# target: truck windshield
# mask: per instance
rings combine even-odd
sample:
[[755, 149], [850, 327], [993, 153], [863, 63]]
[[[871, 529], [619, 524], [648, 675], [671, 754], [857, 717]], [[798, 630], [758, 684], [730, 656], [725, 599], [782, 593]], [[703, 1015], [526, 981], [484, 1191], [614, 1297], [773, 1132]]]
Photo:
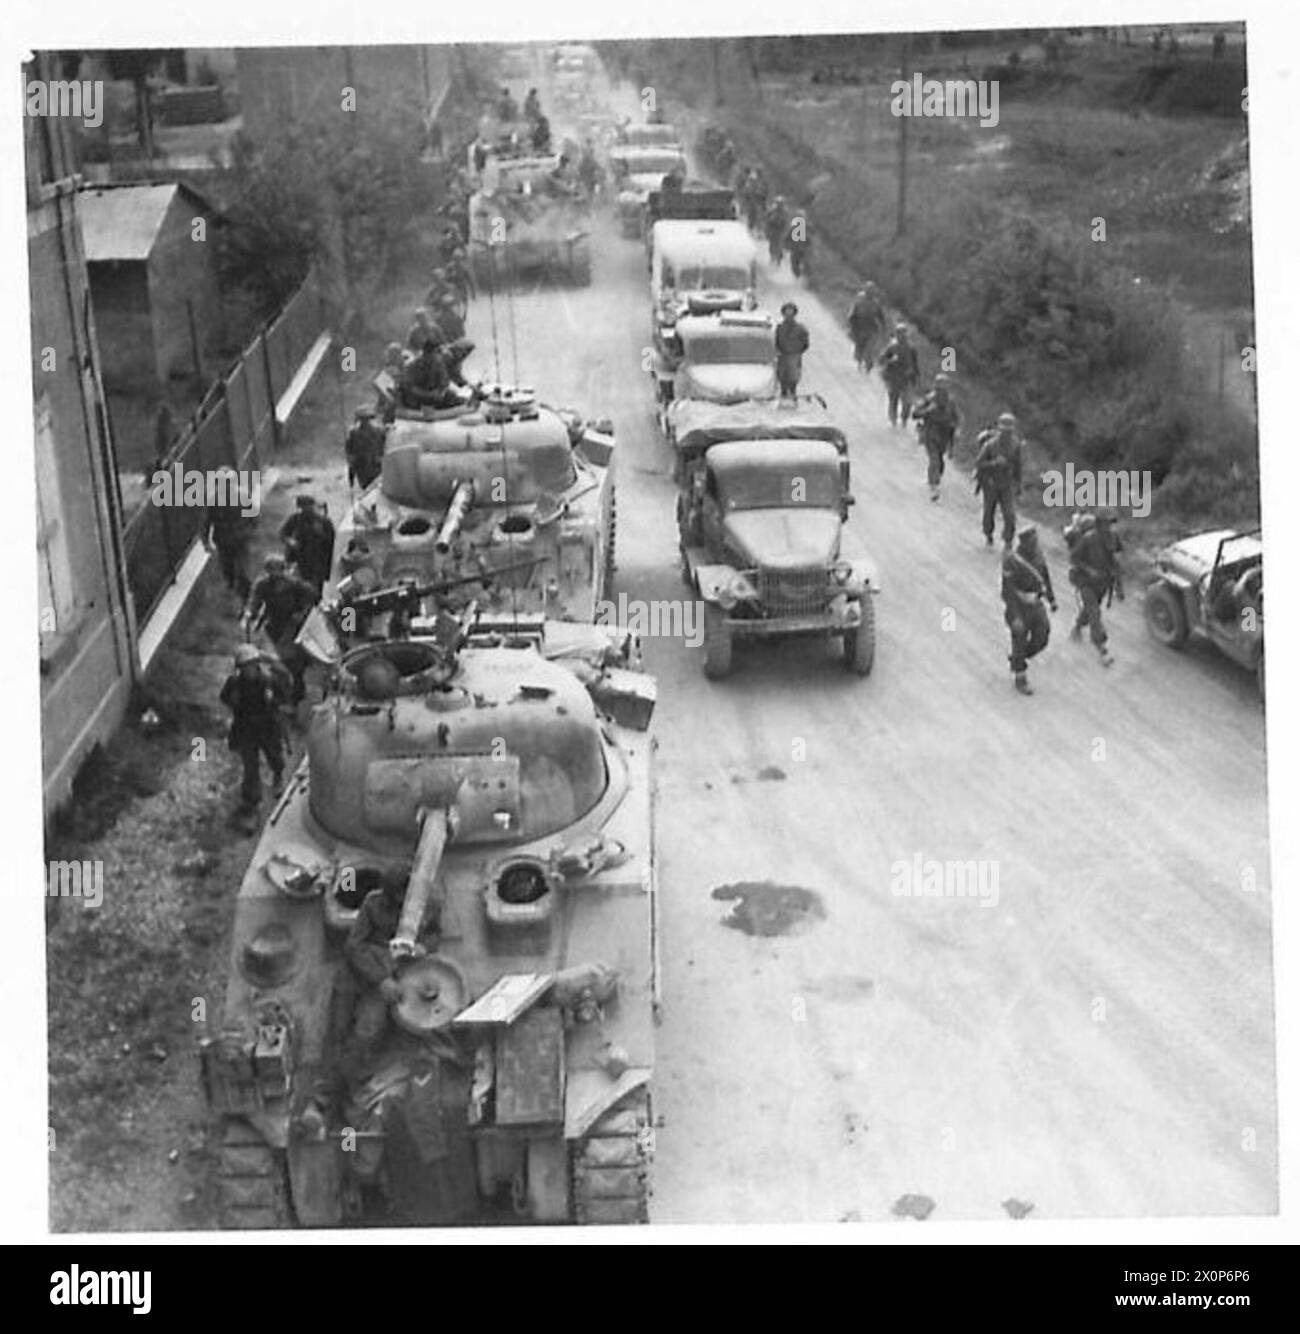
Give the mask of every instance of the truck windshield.
[[728, 512], [762, 509], [792, 509], [825, 510], [838, 508], [843, 494], [839, 467], [819, 464], [799, 466], [756, 465], [732, 470], [718, 478], [718, 490], [723, 509]]
[[741, 291], [751, 286], [749, 271], [744, 266], [710, 263], [690, 263], [678, 266], [678, 286], [684, 290], [716, 290]]
[[630, 174], [639, 175], [665, 174], [683, 169], [684, 163], [680, 154], [675, 152], [657, 153], [650, 153], [638, 151], [627, 158], [627, 168]]
[[774, 359], [774, 346], [771, 333], [767, 330], [742, 330], [728, 329], [682, 338], [685, 358], [698, 365], [737, 364], [768, 364]]

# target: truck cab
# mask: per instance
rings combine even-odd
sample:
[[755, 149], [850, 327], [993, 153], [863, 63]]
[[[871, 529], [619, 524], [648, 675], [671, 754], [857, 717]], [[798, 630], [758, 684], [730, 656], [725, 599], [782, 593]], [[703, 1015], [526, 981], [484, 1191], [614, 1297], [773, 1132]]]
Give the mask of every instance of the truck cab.
[[[722, 310], [708, 314], [680, 314], [672, 324], [657, 326], [655, 374], [660, 404], [665, 405], [676, 400], [693, 399], [728, 404], [776, 396], [774, 324], [771, 316], [762, 311]], [[661, 425], [666, 430], [666, 420], [661, 413]]]
[[730, 673], [735, 640], [803, 636], [839, 639], [847, 669], [864, 676], [874, 663], [876, 572], [869, 559], [849, 560], [841, 553], [841, 531], [854, 500], [848, 489], [848, 460], [836, 441], [786, 433], [765, 438], [695, 439], [680, 469], [677, 514], [683, 579], [704, 604], [705, 675], [715, 679]]

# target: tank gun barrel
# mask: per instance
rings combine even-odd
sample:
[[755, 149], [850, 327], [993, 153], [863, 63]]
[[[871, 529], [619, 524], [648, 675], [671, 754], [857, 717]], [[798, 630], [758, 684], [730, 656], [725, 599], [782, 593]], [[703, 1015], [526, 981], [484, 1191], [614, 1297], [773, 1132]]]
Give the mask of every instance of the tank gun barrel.
[[395, 958], [408, 958], [414, 955], [421, 926], [430, 902], [441, 861], [454, 827], [454, 812], [448, 809], [437, 808], [424, 811], [414, 858], [396, 929], [388, 947]]
[[458, 535], [475, 496], [475, 486], [473, 480], [465, 480], [457, 483], [436, 538], [435, 549], [440, 554], [446, 554]]

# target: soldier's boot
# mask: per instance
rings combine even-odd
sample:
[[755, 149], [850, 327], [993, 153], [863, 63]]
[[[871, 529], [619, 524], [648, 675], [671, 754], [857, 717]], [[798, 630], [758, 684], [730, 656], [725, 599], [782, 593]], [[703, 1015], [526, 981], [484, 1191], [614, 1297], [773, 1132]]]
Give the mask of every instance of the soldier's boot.
[[1024, 695], [1032, 695], [1034, 692], [1028, 681], [1026, 672], [1017, 672], [1014, 678], [1014, 686], [1017, 691]]
[[940, 497], [940, 488], [938, 483], [933, 482], [929, 484], [930, 490], [930, 500], [933, 502], [937, 502]]
[[1070, 635], [1071, 640], [1075, 642], [1081, 642], [1082, 634], [1082, 626], [1077, 620], [1071, 628]]
[[1114, 660], [1113, 656], [1104, 644], [1098, 648], [1101, 662], [1104, 667], [1108, 667], [1112, 664]]
[[993, 536], [992, 532], [985, 532], [984, 537], [986, 546], [991, 547], [993, 544]]

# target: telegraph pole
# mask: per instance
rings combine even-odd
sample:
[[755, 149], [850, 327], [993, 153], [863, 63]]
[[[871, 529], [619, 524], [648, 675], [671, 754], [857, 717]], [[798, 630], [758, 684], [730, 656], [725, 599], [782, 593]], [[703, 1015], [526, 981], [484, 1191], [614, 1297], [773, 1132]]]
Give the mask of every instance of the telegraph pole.
[[[905, 114], [899, 117], [900, 125], [896, 236], [901, 237], [905, 228], [907, 169], [908, 128], [910, 116]], [[900, 77], [905, 83], [910, 80], [910, 63], [909, 36], [905, 33], [902, 37], [902, 47]], [[914, 111], [909, 101], [907, 111]]]

